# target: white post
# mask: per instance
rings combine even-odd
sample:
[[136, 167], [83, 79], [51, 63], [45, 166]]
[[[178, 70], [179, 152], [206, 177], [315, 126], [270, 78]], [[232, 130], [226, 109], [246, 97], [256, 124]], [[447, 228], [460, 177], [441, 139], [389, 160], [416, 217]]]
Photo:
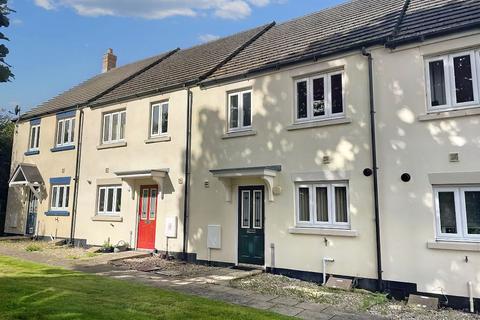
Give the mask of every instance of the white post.
[[475, 312], [474, 307], [474, 302], [473, 293], [472, 282], [470, 281], [469, 280], [468, 285], [469, 298], [470, 306], [470, 312], [473, 313]]
[[325, 285], [327, 281], [326, 276], [327, 276], [326, 271], [326, 263], [329, 262], [334, 262], [334, 259], [332, 258], [324, 257], [323, 260], [323, 285]]

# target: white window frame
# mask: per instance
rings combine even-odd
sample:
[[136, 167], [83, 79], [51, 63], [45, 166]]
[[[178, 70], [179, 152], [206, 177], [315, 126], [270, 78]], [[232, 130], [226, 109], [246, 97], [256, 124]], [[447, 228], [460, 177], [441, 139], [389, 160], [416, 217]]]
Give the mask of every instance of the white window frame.
[[[329, 183], [321, 182], [314, 182], [312, 183], [299, 183], [295, 185], [295, 198], [296, 206], [295, 221], [297, 227], [308, 228], [317, 228], [340, 229], [350, 229], [350, 204], [348, 183], [344, 182], [333, 182]], [[347, 214], [347, 222], [337, 222], [335, 212], [335, 187], [342, 187], [346, 188]], [[316, 208], [317, 204], [316, 201], [316, 188], [327, 188], [328, 214], [328, 222], [317, 221]], [[309, 188], [309, 210], [310, 214], [309, 221], [300, 221], [300, 205], [299, 192], [300, 188]]]
[[[97, 215], [105, 215], [110, 216], [112, 215], [117, 216], [121, 214], [122, 201], [120, 207], [120, 211], [116, 211], [117, 195], [118, 194], [117, 190], [120, 189], [121, 191], [122, 197], [123, 195], [123, 190], [121, 185], [116, 185], [112, 186], [100, 186], [97, 191]], [[112, 211], [108, 211], [108, 192], [109, 190], [113, 190], [112, 209]], [[100, 209], [100, 202], [101, 204], [100, 198], [101, 190], [105, 190], [104, 195], [104, 207], [102, 212]], [[121, 198], [120, 201], [122, 200]]]
[[[252, 197], [253, 203], [253, 228], [256, 229], [262, 229], [263, 227], [263, 214], [264, 216], [263, 210], [264, 210], [263, 206], [264, 204], [262, 200], [263, 200], [263, 191], [261, 190], [253, 190], [252, 194], [253, 198]], [[260, 225], [257, 226], [256, 223], [256, 209], [257, 203], [256, 194], [260, 193], [260, 201], [259, 199], [260, 205]]]
[[[30, 129], [29, 142], [29, 151], [38, 151], [39, 149], [39, 144], [40, 136], [39, 138], [40, 130], [40, 124], [35, 124], [37, 125], [31, 125]], [[33, 131], [35, 131], [34, 135], [33, 132]]]
[[[155, 137], [164, 136], [168, 134], [168, 114], [170, 110], [168, 101], [152, 104], [150, 112], [151, 117], [150, 124], [150, 137]], [[159, 108], [158, 123], [158, 133], [154, 133], [153, 130], [154, 112], [154, 108], [155, 108], [157, 107]], [[163, 131], [163, 110], [166, 105], [167, 109], [167, 129], [164, 133]]]
[[[480, 73], [478, 69], [480, 65], [480, 56], [479, 58], [480, 51], [469, 50], [461, 52], [439, 56], [426, 58], [425, 60], [425, 72], [427, 100], [427, 111], [430, 112], [449, 111], [467, 108], [471, 108], [473, 106], [478, 106], [480, 102], [479, 99], [479, 81], [478, 77]], [[472, 80], [474, 100], [469, 102], [457, 103], [455, 81], [454, 60], [456, 57], [470, 55], [472, 71]], [[430, 67], [431, 62], [439, 61], [442, 60], [444, 65], [446, 99], [446, 105], [432, 106], [432, 94], [431, 90]]]
[[[299, 123], [312, 122], [326, 120], [344, 118], [346, 114], [345, 107], [345, 71], [339, 71], [319, 74], [294, 80], [295, 107], [294, 112], [294, 122]], [[313, 106], [314, 102], [313, 97], [313, 81], [320, 78], [324, 78], [325, 115], [319, 116], [314, 116]], [[332, 102], [331, 81], [331, 77], [337, 75], [342, 75], [342, 113], [332, 113]], [[307, 83], [307, 118], [298, 118], [298, 83], [305, 82]]]
[[[253, 92], [252, 88], [247, 90], [239, 91], [232, 92], [227, 94], [227, 124], [228, 132], [248, 131], [252, 129], [253, 119]], [[238, 127], [234, 128], [231, 127], [231, 97], [233, 96], [238, 96]], [[250, 93], [250, 125], [245, 126], [243, 122], [244, 118], [244, 106], [243, 95], [249, 93]]]
[[[57, 134], [55, 144], [58, 147], [69, 146], [74, 145], [75, 125], [75, 118], [73, 117], [74, 118], [59, 119], [57, 122], [57, 126], [56, 130]], [[64, 140], [65, 136], [65, 123], [69, 122], [69, 129], [67, 135], [67, 141]], [[61, 122], [62, 124], [62, 129], [60, 133], [59, 126]], [[60, 137], [60, 142], [59, 140]]]
[[[251, 218], [251, 208], [250, 204], [252, 200], [252, 195], [250, 191], [251, 190], [242, 190], [241, 193], [241, 228], [244, 229], [249, 229], [251, 228], [251, 224], [252, 222], [250, 216]], [[245, 225], [244, 223], [245, 219], [244, 200], [243, 196], [244, 194], [248, 194], [249, 195], [248, 208], [248, 225]]]
[[[436, 231], [437, 240], [452, 241], [471, 241], [480, 242], [480, 234], [477, 235], [473, 234], [468, 234], [467, 215], [466, 209], [465, 192], [472, 191], [476, 191], [480, 192], [480, 186], [434, 186], [433, 190], [434, 192]], [[442, 233], [441, 228], [439, 204], [439, 192], [454, 192], [456, 218], [457, 234]]]
[[[50, 205], [51, 211], [64, 211], [68, 210], [69, 202], [70, 185], [52, 185], [51, 190], [51, 196]], [[62, 204], [62, 206], [60, 206], [60, 189], [63, 189]], [[55, 198], [55, 202], [54, 204], [54, 200]]]
[[[121, 135], [121, 122], [122, 114], [124, 114], [125, 116], [125, 128], [126, 129], [126, 110], [120, 110], [122, 111], [117, 111], [103, 114], [103, 118], [102, 133], [101, 131], [102, 137], [102, 143], [105, 144], [109, 144], [121, 142], [125, 141], [125, 130], [124, 129], [124, 135], [122, 138]], [[117, 125], [116, 132], [117, 139], [114, 140], [112, 139], [113, 135], [113, 119], [114, 115], [118, 115], [118, 121]], [[108, 137], [105, 137], [105, 125], [107, 122], [107, 118], [111, 119], [109, 123]]]

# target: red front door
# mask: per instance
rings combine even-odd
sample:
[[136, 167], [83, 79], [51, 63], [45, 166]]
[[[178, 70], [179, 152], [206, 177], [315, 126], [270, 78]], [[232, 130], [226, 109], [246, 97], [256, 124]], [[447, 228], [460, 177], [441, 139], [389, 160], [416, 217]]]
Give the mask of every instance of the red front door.
[[139, 213], [138, 233], [137, 248], [144, 249], [155, 249], [156, 220], [157, 216], [157, 202], [158, 190], [156, 186], [142, 186], [140, 191], [139, 204]]

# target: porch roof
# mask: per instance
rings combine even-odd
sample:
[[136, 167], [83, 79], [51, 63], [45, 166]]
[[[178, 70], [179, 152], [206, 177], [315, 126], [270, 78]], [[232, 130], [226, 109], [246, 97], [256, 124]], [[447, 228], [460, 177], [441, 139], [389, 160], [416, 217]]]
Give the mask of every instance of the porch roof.
[[169, 173], [169, 169], [165, 168], [163, 169], [157, 169], [139, 170], [129, 171], [115, 172], [115, 175], [123, 179], [136, 179], [149, 178], [164, 177]]
[[38, 186], [44, 183], [43, 179], [36, 165], [30, 164], [20, 163], [17, 167], [14, 172], [9, 181], [9, 186], [20, 185], [26, 186], [30, 184], [33, 185]]

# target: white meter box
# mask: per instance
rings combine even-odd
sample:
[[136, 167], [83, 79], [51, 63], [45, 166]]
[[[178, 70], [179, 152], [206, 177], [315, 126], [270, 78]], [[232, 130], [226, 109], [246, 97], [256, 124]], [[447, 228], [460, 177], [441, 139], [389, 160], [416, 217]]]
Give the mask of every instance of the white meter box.
[[166, 217], [165, 224], [165, 236], [169, 238], [176, 238], [177, 236], [177, 217]]
[[211, 249], [221, 249], [221, 226], [219, 225], [208, 225], [207, 243], [207, 247]]

